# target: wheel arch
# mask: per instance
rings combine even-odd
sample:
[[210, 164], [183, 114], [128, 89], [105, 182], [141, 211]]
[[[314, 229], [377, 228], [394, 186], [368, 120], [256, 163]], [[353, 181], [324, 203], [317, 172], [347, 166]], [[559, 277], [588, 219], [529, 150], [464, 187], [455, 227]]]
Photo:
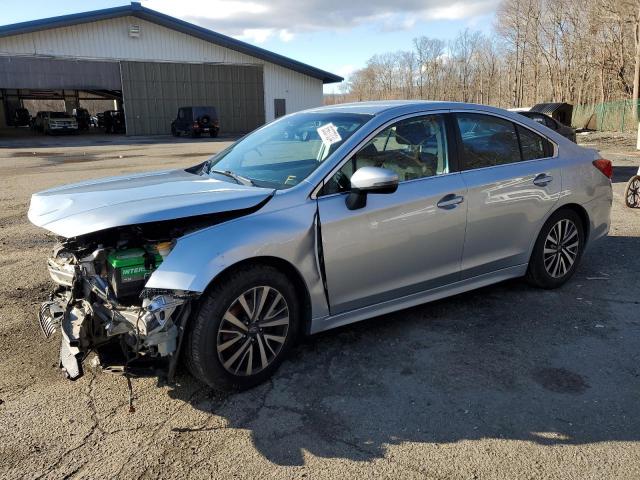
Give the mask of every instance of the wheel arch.
[[576, 203], [568, 203], [560, 205], [556, 208], [550, 211], [542, 223], [536, 236], [535, 236], [530, 244], [528, 258], [530, 263], [534, 251], [535, 245], [544, 227], [550, 218], [558, 212], [564, 210], [569, 210], [575, 212], [581, 219], [583, 226], [583, 231], [585, 242], [585, 249], [588, 242], [590, 231], [590, 218], [585, 208]]
[[585, 245], [585, 247], [589, 240], [590, 230], [591, 225], [590, 220], [588, 213], [584, 207], [576, 203], [568, 203], [560, 206], [552, 212], [550, 216], [561, 210], [571, 210], [575, 212], [580, 218], [582, 222]]
[[311, 296], [303, 276], [297, 268], [293, 264], [286, 260], [275, 256], [259, 256], [241, 260], [228, 266], [219, 272], [216, 276], [211, 279], [203, 293], [208, 291], [218, 282], [226, 276], [239, 269], [245, 268], [249, 266], [261, 265], [270, 266], [284, 273], [292, 283], [301, 302], [302, 319], [302, 323], [299, 327], [299, 334], [302, 336], [308, 335], [311, 327]]

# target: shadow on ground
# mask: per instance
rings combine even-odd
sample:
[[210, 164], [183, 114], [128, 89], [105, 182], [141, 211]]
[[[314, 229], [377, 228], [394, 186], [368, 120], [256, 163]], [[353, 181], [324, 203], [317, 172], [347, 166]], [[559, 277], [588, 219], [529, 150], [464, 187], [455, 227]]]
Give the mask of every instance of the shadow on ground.
[[559, 291], [535, 290], [522, 281], [511, 281], [315, 336], [298, 346], [270, 383], [242, 393], [221, 396], [202, 390], [194, 396], [192, 388], [172, 390], [171, 396], [191, 402], [194, 407], [224, 417], [230, 427], [250, 430], [256, 449], [271, 461], [281, 465], [302, 465], [304, 450], [321, 457], [368, 461], [383, 457], [387, 445], [405, 442], [447, 443], [486, 438], [514, 439], [548, 445], [570, 445], [610, 441], [640, 441], [640, 420], [637, 400], [640, 393], [640, 285], [627, 283], [626, 262], [640, 251], [640, 237], [610, 237], [594, 245], [575, 277]]

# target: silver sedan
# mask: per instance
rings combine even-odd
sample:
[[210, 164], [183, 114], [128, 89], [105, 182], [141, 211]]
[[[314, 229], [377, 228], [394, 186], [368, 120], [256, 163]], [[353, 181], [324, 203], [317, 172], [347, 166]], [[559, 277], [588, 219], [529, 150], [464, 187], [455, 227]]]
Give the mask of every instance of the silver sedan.
[[79, 378], [87, 352], [95, 350], [103, 367], [127, 373], [152, 362], [164, 362], [171, 378], [179, 358], [184, 358], [193, 375], [213, 387], [223, 389], [252, 387], [273, 374], [297, 338], [523, 275], [532, 285], [543, 288], [558, 288], [573, 275], [587, 246], [609, 232], [612, 163], [521, 115], [486, 106], [438, 102], [373, 102], [325, 107], [292, 114], [260, 128], [207, 161], [191, 168], [91, 181], [33, 194], [29, 220], [61, 237], [46, 265], [57, 286], [38, 313], [44, 335], [61, 332], [60, 364], [69, 378]]

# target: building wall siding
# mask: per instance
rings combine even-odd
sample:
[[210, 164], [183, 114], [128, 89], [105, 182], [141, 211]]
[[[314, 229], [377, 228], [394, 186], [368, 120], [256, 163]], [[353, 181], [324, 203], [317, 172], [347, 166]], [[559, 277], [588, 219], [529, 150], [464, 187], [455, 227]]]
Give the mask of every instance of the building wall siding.
[[186, 64], [163, 62], [124, 62], [120, 63], [122, 70], [122, 84], [125, 107], [127, 133], [133, 135], [167, 134], [180, 106], [215, 105], [219, 115], [222, 131], [236, 133], [251, 131], [264, 123], [263, 86], [263, 68], [258, 65]]
[[[321, 80], [294, 71], [197, 38], [135, 17], [122, 17], [112, 19], [0, 38], [0, 55], [43, 55], [64, 58], [93, 59], [108, 59], [157, 62], [246, 64], [263, 65], [265, 116], [267, 121], [274, 119], [274, 98], [285, 98], [287, 113], [322, 105], [323, 92]], [[132, 38], [128, 36], [129, 25], [140, 25], [141, 31], [140, 38]]]

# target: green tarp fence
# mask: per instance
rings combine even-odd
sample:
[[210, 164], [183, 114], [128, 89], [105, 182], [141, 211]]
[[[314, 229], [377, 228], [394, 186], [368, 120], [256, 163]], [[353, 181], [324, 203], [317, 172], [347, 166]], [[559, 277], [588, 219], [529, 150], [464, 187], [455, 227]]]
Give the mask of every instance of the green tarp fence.
[[572, 125], [576, 128], [587, 128], [602, 131], [635, 132], [637, 129], [637, 123], [634, 119], [634, 109], [637, 103], [632, 100], [622, 100], [606, 103], [574, 106], [572, 121]]

